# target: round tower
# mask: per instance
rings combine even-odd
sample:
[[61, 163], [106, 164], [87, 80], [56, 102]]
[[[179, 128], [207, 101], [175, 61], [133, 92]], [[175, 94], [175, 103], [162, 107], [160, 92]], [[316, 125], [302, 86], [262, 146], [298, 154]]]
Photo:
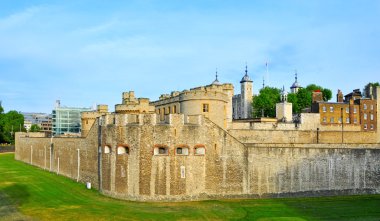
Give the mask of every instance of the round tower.
[[253, 82], [248, 75], [247, 66], [246, 64], [245, 73], [245, 74], [240, 82], [241, 86], [241, 114], [242, 118], [251, 118], [252, 116], [252, 107], [253, 87]]

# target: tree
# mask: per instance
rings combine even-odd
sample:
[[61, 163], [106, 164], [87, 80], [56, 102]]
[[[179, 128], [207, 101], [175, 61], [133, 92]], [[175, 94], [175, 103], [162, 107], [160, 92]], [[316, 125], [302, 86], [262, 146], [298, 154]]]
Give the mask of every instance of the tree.
[[301, 113], [301, 111], [305, 108], [310, 107], [312, 102], [312, 96], [310, 91], [306, 88], [303, 88], [299, 89], [296, 95], [297, 99], [297, 106], [296, 113]]
[[261, 117], [264, 113], [264, 116], [269, 117], [275, 117], [276, 113], [276, 103], [280, 102], [280, 89], [275, 88], [271, 87], [266, 87], [261, 89], [259, 95], [254, 97], [253, 100], [253, 104], [252, 102], [253, 107], [254, 113], [253, 112], [254, 117]]
[[36, 124], [32, 124], [30, 130], [28, 131], [33, 132], [38, 132], [42, 129]]
[[330, 89], [324, 88], [318, 85], [312, 84], [309, 85], [305, 88], [311, 93], [317, 90], [320, 90], [321, 91], [323, 96], [323, 100], [326, 101], [330, 100], [332, 97], [332, 91]]
[[371, 82], [367, 84], [370, 85], [373, 87], [377, 87], [380, 86], [379, 82]]
[[291, 94], [288, 94], [287, 99], [288, 102], [292, 103], [292, 107], [293, 113], [299, 113], [299, 108], [298, 103], [297, 94], [293, 93], [289, 93]]
[[15, 132], [20, 130], [25, 132], [25, 128], [23, 126], [24, 119], [23, 115], [19, 113], [16, 111], [10, 111], [5, 114], [0, 114], [0, 129], [1, 127], [0, 136], [0, 143], [14, 143], [14, 136]]
[[368, 98], [373, 98], [374, 92], [375, 94], [374, 90], [376, 90], [376, 87], [380, 86], [379, 82], [369, 82], [366, 86], [365, 84], [364, 91], [364, 96]]
[[301, 113], [303, 109], [310, 107], [311, 107], [312, 99], [312, 92], [317, 91], [317, 90], [321, 91], [323, 96], [323, 100], [326, 101], [330, 100], [332, 97], [332, 92], [330, 89], [324, 88], [318, 85], [313, 84], [309, 84], [306, 88], [300, 88], [296, 94], [289, 94], [288, 97], [288, 102], [291, 102], [293, 105], [293, 112], [296, 113]]

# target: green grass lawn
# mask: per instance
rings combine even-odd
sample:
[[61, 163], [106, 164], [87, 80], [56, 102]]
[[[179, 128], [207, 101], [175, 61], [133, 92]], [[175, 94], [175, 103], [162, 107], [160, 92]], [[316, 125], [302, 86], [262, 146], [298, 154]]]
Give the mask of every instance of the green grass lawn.
[[147, 203], [124, 201], [118, 200], [103, 196], [95, 190], [86, 190], [84, 184], [78, 183], [69, 179], [14, 160], [14, 154], [0, 154], [0, 220], [127, 220], [263, 220], [375, 220], [380, 220], [380, 195], [353, 196], [308, 198], [270, 199], [231, 200], [173, 203]]

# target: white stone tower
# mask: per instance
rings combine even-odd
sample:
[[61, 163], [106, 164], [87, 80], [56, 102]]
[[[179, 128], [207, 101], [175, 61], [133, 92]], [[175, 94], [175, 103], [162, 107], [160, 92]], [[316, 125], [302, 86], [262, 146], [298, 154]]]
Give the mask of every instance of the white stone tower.
[[253, 88], [253, 82], [248, 75], [247, 66], [246, 64], [245, 74], [240, 82], [241, 84], [241, 117], [244, 118], [252, 118], [252, 108]]
[[292, 120], [292, 103], [288, 103], [287, 100], [287, 91], [286, 93], [285, 88], [283, 85], [283, 88], [281, 92], [281, 103], [277, 103], [276, 106], [276, 117], [279, 121], [284, 122], [291, 122]]

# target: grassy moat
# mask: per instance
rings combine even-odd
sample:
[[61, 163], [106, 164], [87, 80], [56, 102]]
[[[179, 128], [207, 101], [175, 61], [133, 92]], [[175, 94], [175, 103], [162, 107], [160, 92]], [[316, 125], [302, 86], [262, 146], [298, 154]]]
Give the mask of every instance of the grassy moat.
[[349, 196], [310, 198], [267, 199], [233, 200], [223, 200], [194, 202], [168, 203], [147, 203], [123, 201], [103, 196], [95, 190], [86, 190], [85, 185], [66, 178], [14, 160], [14, 154], [10, 153], [0, 154], [0, 220], [125, 220], [293, 220], [380, 220], [380, 195]]

